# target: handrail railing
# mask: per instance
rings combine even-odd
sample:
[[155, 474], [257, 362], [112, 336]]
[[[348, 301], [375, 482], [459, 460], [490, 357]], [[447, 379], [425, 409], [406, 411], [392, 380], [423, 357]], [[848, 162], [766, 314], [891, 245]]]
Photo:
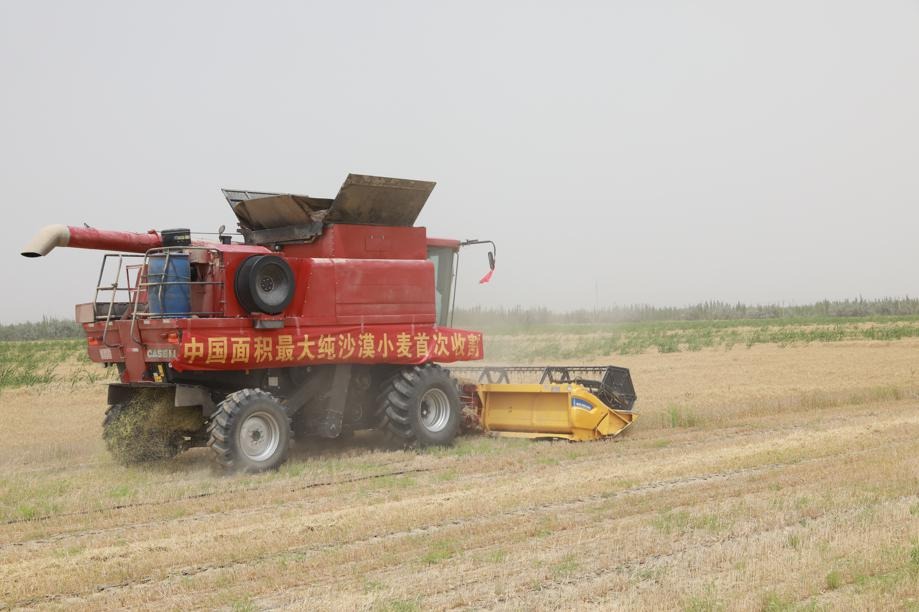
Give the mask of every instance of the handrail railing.
[[[160, 247], [148, 250], [145, 254], [108, 253], [104, 255], [98, 278], [93, 301], [93, 319], [105, 323], [102, 340], [104, 345], [110, 346], [107, 341], [108, 333], [113, 321], [128, 318], [132, 320], [130, 331], [132, 338], [139, 342], [135, 332], [137, 319], [155, 319], [222, 316], [223, 299], [222, 260], [217, 249], [210, 247], [185, 246], [181, 247]], [[171, 310], [176, 290], [188, 297], [181, 311]], [[187, 273], [180, 273], [175, 265], [179, 255], [187, 257]], [[151, 259], [162, 258], [162, 271], [151, 274]], [[124, 258], [137, 258], [143, 263], [133, 264]], [[156, 309], [151, 308], [151, 296], [155, 297]], [[112, 270], [115, 265], [113, 277], [105, 273]], [[207, 268], [203, 271], [200, 264], [206, 264]]]
[[[127, 305], [134, 301], [133, 293], [137, 290], [136, 282], [132, 287], [131, 278], [131, 269], [136, 268], [138, 272], [136, 278], [139, 279], [141, 267], [125, 264], [125, 258], [144, 258], [142, 254], [105, 254], [101, 265], [93, 300], [93, 320], [99, 322], [104, 321], [105, 325], [103, 330], [102, 343], [108, 347], [107, 338], [112, 320], [122, 317], [125, 311], [116, 314], [116, 304], [123, 304]], [[104, 284], [105, 272], [113, 258], [117, 260], [117, 266], [111, 283]], [[107, 306], [104, 314], [100, 314], [98, 306], [102, 303], [101, 298], [107, 293]], [[125, 286], [120, 286], [122, 269], [125, 271]], [[117, 299], [121, 293], [126, 294], [123, 301]]]

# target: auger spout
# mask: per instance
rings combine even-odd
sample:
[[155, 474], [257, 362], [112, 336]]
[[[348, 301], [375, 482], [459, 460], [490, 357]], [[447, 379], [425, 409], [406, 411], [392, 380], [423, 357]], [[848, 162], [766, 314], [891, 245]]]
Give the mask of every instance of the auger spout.
[[150, 249], [163, 246], [161, 236], [155, 231], [151, 230], [146, 233], [140, 233], [104, 230], [93, 228], [58, 225], [50, 225], [42, 228], [22, 250], [20, 255], [31, 258], [45, 256], [57, 247], [66, 247], [124, 252], [143, 253]]

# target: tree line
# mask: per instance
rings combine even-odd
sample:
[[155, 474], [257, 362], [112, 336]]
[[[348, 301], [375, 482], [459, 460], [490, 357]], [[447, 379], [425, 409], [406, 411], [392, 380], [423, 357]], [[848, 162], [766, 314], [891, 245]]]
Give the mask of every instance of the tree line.
[[[683, 307], [666, 307], [643, 304], [568, 311], [556, 311], [543, 307], [477, 307], [456, 309], [454, 325], [467, 327], [505, 325], [522, 326], [538, 325], [601, 324], [675, 321], [760, 319], [901, 316], [919, 315], [919, 298], [906, 297], [899, 298], [828, 300], [804, 305], [765, 304], [753, 305], [715, 301], [709, 301]], [[81, 326], [70, 320], [43, 316], [42, 321], [7, 324], [0, 324], [0, 341], [80, 338], [84, 335]]]
[[525, 325], [607, 324], [632, 322], [701, 321], [756, 319], [815, 318], [890, 316], [902, 316], [919, 315], [919, 299], [908, 297], [900, 298], [865, 299], [861, 297], [843, 300], [826, 300], [804, 305], [764, 304], [753, 305], [715, 301], [709, 301], [683, 307], [666, 307], [643, 304], [622, 306], [609, 306], [596, 309], [583, 309], [561, 312], [542, 307], [477, 307], [457, 309], [454, 319], [455, 325]]

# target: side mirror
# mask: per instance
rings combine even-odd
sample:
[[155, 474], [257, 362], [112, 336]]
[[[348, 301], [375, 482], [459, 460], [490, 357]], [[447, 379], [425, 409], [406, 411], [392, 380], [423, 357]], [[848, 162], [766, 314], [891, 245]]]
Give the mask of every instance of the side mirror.
[[490, 270], [480, 279], [479, 283], [482, 284], [489, 282], [495, 269], [496, 250], [496, 246], [494, 242], [490, 240], [485, 240], [472, 239], [461, 242], [459, 246], [464, 247], [469, 245], [484, 244], [491, 245], [491, 249], [487, 252], [488, 261]]

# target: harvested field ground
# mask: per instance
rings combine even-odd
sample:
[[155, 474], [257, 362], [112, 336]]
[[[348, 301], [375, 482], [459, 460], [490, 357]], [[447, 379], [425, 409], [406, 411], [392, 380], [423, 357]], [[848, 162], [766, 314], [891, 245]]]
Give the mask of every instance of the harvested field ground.
[[212, 467], [205, 450], [194, 450], [167, 464], [125, 469], [111, 462], [99, 438], [105, 398], [104, 385], [87, 382], [47, 383], [0, 392], [0, 607], [85, 608], [167, 608], [401, 610], [459, 608], [532, 609], [908, 609], [919, 604], [919, 339], [892, 341], [849, 340], [784, 346], [760, 344], [679, 352], [648, 352], [590, 360], [630, 366], [640, 400], [638, 425], [620, 440], [577, 444], [466, 437], [452, 448], [417, 452], [381, 451], [373, 436], [359, 436], [345, 444], [300, 443], [291, 461], [275, 474], [227, 477]]

